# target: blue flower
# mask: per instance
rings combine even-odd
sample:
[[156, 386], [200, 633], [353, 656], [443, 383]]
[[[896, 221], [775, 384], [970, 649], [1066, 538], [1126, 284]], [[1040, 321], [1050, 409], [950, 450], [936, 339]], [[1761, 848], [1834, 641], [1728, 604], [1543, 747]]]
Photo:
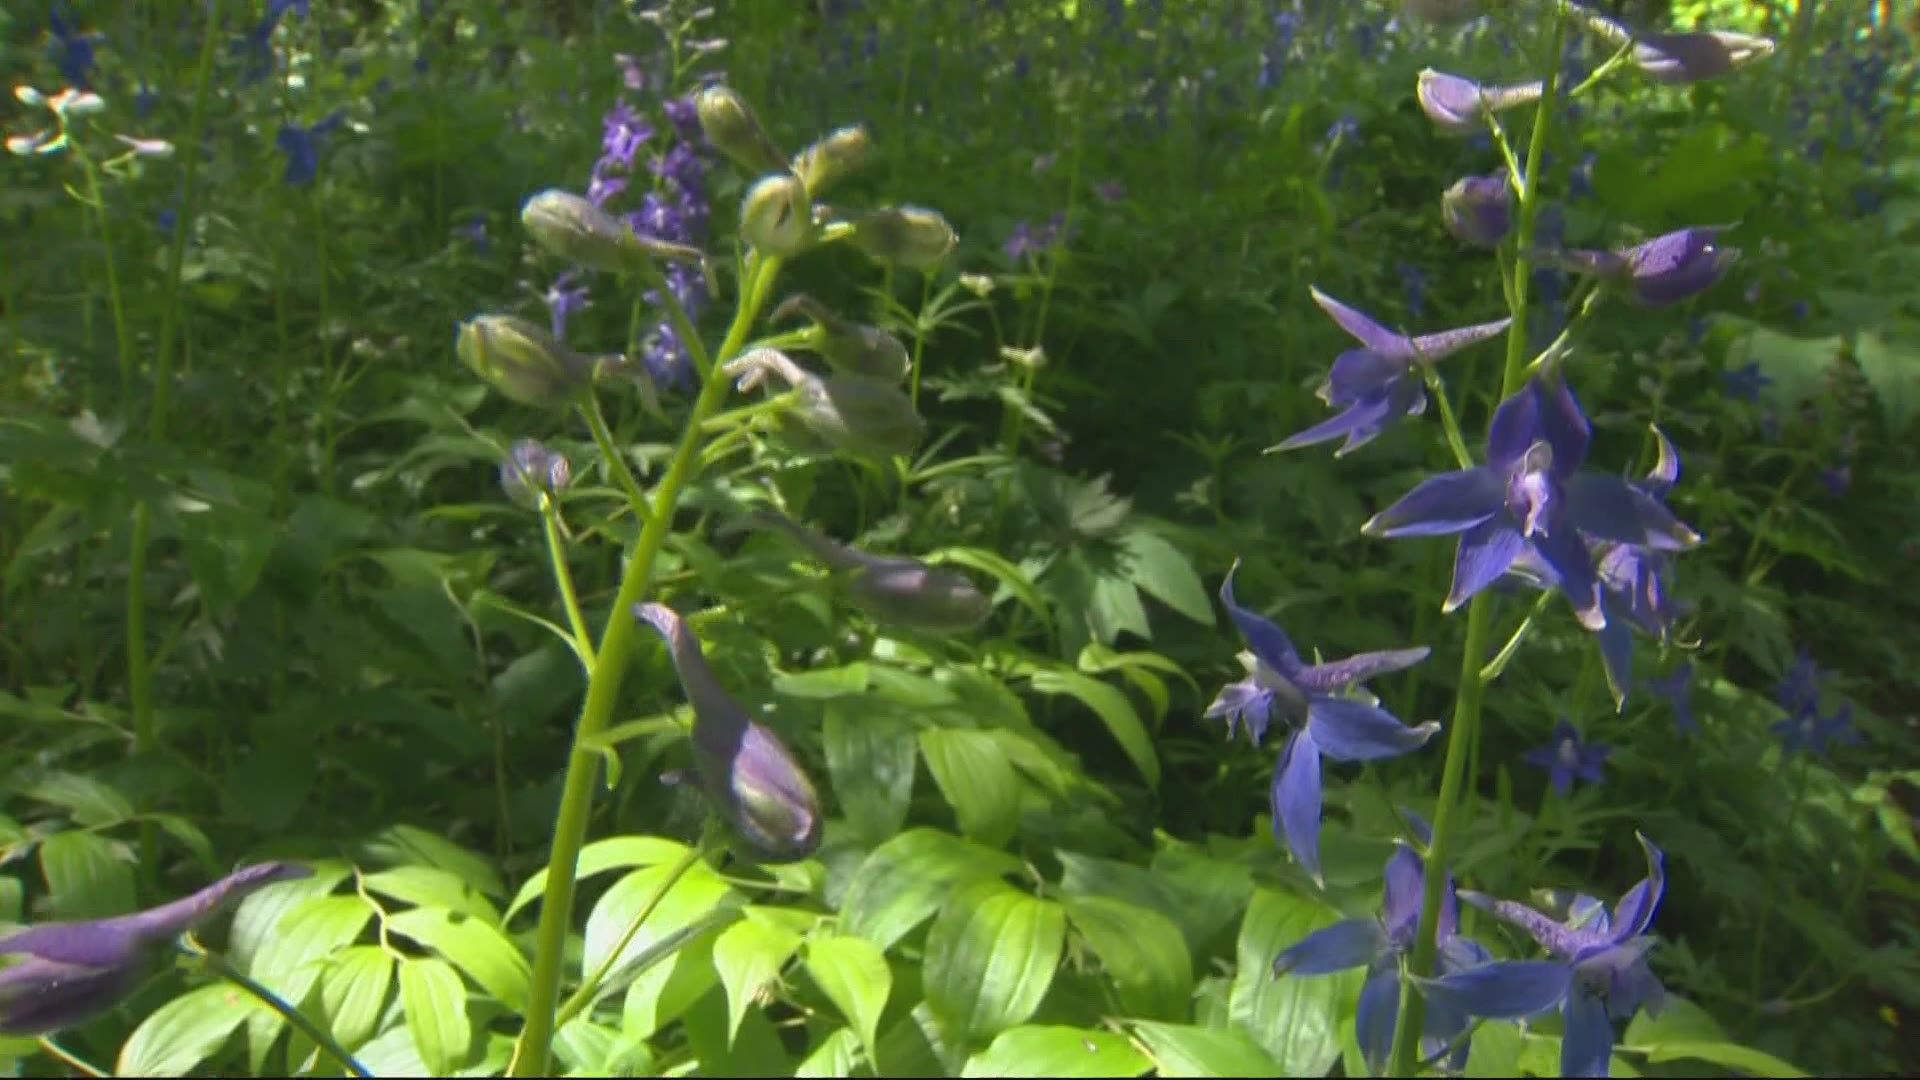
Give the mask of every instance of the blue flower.
[[1472, 1016], [1497, 1019], [1520, 1019], [1560, 1004], [1564, 1020], [1560, 1075], [1571, 1077], [1608, 1077], [1614, 1038], [1612, 1022], [1629, 1019], [1644, 1006], [1656, 1015], [1664, 1001], [1664, 989], [1644, 959], [1654, 940], [1646, 935], [1665, 893], [1664, 854], [1643, 836], [1639, 837], [1649, 864], [1649, 876], [1627, 891], [1609, 914], [1600, 900], [1582, 895], [1572, 898], [1565, 923], [1525, 905], [1462, 891], [1460, 897], [1525, 931], [1552, 955], [1552, 961], [1499, 962], [1417, 983], [1432, 1002], [1443, 1002]]
[[1784, 753], [1810, 753], [1825, 757], [1830, 743], [1856, 744], [1860, 736], [1852, 727], [1851, 704], [1845, 704], [1832, 716], [1822, 717], [1819, 712], [1823, 674], [1812, 659], [1809, 651], [1802, 646], [1794, 663], [1775, 689], [1775, 700], [1788, 716], [1771, 726], [1772, 733], [1780, 739]]
[[1737, 368], [1730, 369], [1722, 373], [1723, 392], [1728, 398], [1758, 404], [1763, 391], [1774, 383], [1771, 377], [1764, 373], [1756, 360]]
[[570, 269], [560, 274], [544, 293], [543, 298], [549, 310], [553, 335], [556, 340], [564, 341], [569, 320], [572, 315], [590, 306], [589, 287], [584, 284], [575, 285], [580, 276], [578, 270]]
[[1316, 395], [1342, 412], [1283, 441], [1275, 450], [1289, 450], [1345, 437], [1345, 441], [1335, 456], [1344, 456], [1369, 442], [1402, 417], [1422, 415], [1427, 400], [1419, 363], [1432, 363], [1506, 330], [1510, 319], [1415, 337], [1395, 333], [1361, 312], [1312, 287], [1312, 299], [1363, 347], [1340, 354]]
[[1575, 249], [1541, 251], [1539, 256], [1569, 272], [1597, 277], [1622, 285], [1635, 300], [1647, 307], [1665, 307], [1693, 297], [1717, 283], [1740, 256], [1740, 249], [1722, 246], [1718, 240], [1720, 227], [1693, 227], [1664, 234], [1639, 245], [1615, 251]]
[[1549, 770], [1551, 783], [1556, 793], [1563, 798], [1570, 794], [1575, 778], [1595, 785], [1603, 781], [1602, 768], [1613, 750], [1609, 747], [1583, 742], [1579, 733], [1568, 720], [1563, 718], [1557, 723], [1552, 741], [1547, 745], [1528, 751], [1523, 758], [1530, 765]]
[[1208, 718], [1224, 717], [1230, 738], [1239, 724], [1257, 746], [1275, 718], [1295, 729], [1281, 753], [1271, 789], [1274, 831], [1314, 880], [1320, 883], [1319, 830], [1322, 804], [1321, 757], [1342, 761], [1375, 761], [1399, 756], [1423, 746], [1440, 726], [1432, 721], [1409, 728], [1382, 708], [1344, 693], [1371, 677], [1404, 669], [1424, 660], [1431, 650], [1422, 648], [1363, 653], [1338, 661], [1306, 666], [1290, 640], [1276, 624], [1237, 604], [1232, 587], [1239, 565], [1237, 560], [1221, 585], [1220, 597], [1251, 653], [1242, 655], [1250, 676], [1223, 688], [1204, 715]]
[[1679, 521], [1653, 495], [1619, 477], [1582, 471], [1592, 431], [1570, 390], [1556, 378], [1540, 376], [1498, 407], [1488, 437], [1488, 465], [1433, 476], [1363, 526], [1366, 535], [1390, 537], [1460, 534], [1453, 585], [1442, 610], [1452, 611], [1507, 572], [1528, 548], [1552, 572], [1555, 584], [1568, 598], [1582, 624], [1595, 631], [1608, 624], [1592, 554], [1584, 537], [1663, 550], [1683, 549], [1699, 542], [1699, 536]]
[[318, 150], [323, 139], [343, 124], [346, 118], [345, 110], [339, 110], [308, 128], [291, 124], [282, 126], [277, 133], [276, 145], [288, 158], [282, 182], [290, 186], [303, 186], [311, 183], [317, 178], [319, 165]]
[[1691, 661], [1685, 661], [1669, 675], [1649, 680], [1645, 685], [1650, 694], [1668, 702], [1672, 709], [1675, 726], [1683, 736], [1690, 736], [1698, 732], [1698, 724], [1691, 707], [1692, 682], [1694, 671]]
[[94, 43], [100, 39], [100, 35], [82, 34], [61, 12], [61, 7], [57, 5], [49, 10], [48, 19], [56, 65], [69, 85], [78, 89], [90, 89], [89, 75], [96, 64], [96, 52]]

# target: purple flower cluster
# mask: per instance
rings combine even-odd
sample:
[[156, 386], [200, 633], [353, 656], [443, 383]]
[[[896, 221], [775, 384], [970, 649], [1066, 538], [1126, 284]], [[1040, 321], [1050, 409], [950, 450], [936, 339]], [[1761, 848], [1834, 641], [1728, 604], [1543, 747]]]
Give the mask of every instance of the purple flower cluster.
[[1067, 235], [1065, 213], [1056, 213], [1045, 223], [1037, 227], [1026, 221], [1018, 222], [1002, 246], [1002, 252], [1010, 262], [1020, 263], [1031, 257], [1042, 255], [1057, 246]]
[[1860, 742], [1859, 733], [1853, 728], [1851, 703], [1844, 703], [1831, 714], [1822, 715], [1820, 708], [1824, 676], [1813, 660], [1809, 651], [1803, 647], [1798, 653], [1794, 662], [1775, 689], [1775, 700], [1787, 716], [1771, 726], [1771, 731], [1781, 742], [1783, 751], [1788, 754], [1803, 753], [1824, 757], [1832, 743], [1851, 745]]

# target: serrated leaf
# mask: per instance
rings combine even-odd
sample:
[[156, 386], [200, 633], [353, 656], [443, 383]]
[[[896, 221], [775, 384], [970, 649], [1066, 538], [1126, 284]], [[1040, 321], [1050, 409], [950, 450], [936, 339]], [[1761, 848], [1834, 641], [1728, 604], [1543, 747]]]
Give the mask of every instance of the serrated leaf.
[[881, 948], [862, 938], [844, 935], [836, 935], [810, 940], [806, 946], [805, 964], [811, 977], [850, 1025], [873, 1057], [878, 1024], [892, 990], [892, 971]]
[[801, 936], [788, 929], [752, 919], [744, 919], [723, 930], [713, 943], [713, 962], [727, 996], [729, 1042], [733, 1039], [747, 1010], [764, 986], [778, 977], [780, 971], [800, 946]]
[[903, 833], [872, 851], [854, 873], [841, 905], [841, 926], [845, 933], [865, 938], [885, 950], [935, 912], [954, 891], [985, 878], [1016, 872], [1021, 864], [1013, 857], [934, 829], [920, 828]]
[[1022, 785], [1005, 753], [988, 731], [936, 728], [920, 732], [919, 739], [922, 754], [931, 775], [956, 814], [962, 833], [988, 846], [999, 847], [1012, 837], [1019, 824]]
[[1071, 670], [1038, 670], [1031, 675], [1032, 687], [1041, 693], [1072, 696], [1083, 703], [1098, 716], [1151, 786], [1157, 787], [1160, 777], [1160, 768], [1152, 739], [1134, 707], [1121, 690]]
[[1153, 910], [1108, 897], [1069, 897], [1064, 902], [1070, 922], [1101, 962], [1117, 990], [1122, 1004], [1134, 1016], [1171, 1020], [1185, 1019], [1190, 1015], [1193, 980], [1192, 961], [1182, 931], [1172, 920]]
[[1290, 1075], [1255, 1041], [1239, 1029], [1202, 1027], [1192, 1025], [1139, 1022], [1133, 1025], [1135, 1032], [1154, 1057], [1158, 1075], [1165, 1078], [1234, 1077], [1264, 1077]]
[[387, 918], [387, 929], [431, 949], [464, 972], [502, 1004], [515, 1011], [525, 1009], [531, 970], [525, 955], [498, 929], [480, 918], [440, 908], [415, 907]]
[[1160, 534], [1140, 528], [1133, 528], [1123, 535], [1121, 545], [1129, 557], [1128, 576], [1138, 588], [1190, 619], [1203, 625], [1212, 626], [1216, 619], [1210, 596], [1188, 557]]
[[422, 1062], [435, 1074], [446, 1075], [466, 1059], [472, 1034], [471, 1024], [467, 1013], [466, 988], [459, 975], [451, 965], [437, 958], [408, 958], [398, 964], [400, 995], [409, 1034]]
[[378, 945], [349, 947], [336, 956], [322, 980], [321, 1001], [335, 1039], [350, 1050], [367, 1041], [375, 1032], [393, 979], [394, 957]]
[[[671, 864], [685, 855], [686, 846], [676, 841], [650, 836], [620, 836], [592, 842], [583, 847], [576, 862], [576, 883], [611, 869]], [[547, 870], [543, 869], [534, 874], [520, 889], [506, 911], [504, 919], [509, 920], [525, 906], [543, 893], [547, 880]]]
[[867, 843], [878, 844], [897, 834], [907, 818], [917, 761], [917, 745], [912, 728], [897, 715], [894, 707], [861, 697], [830, 702], [824, 712], [822, 738], [833, 792], [849, 824]]
[[944, 906], [926, 937], [924, 976], [927, 1004], [960, 1037], [969, 1042], [985, 1040], [1030, 1018], [1050, 988], [1064, 947], [1066, 924], [1065, 911], [1055, 902], [1038, 899], [996, 880], [977, 884], [956, 895]]
[[130, 851], [122, 844], [92, 832], [64, 831], [45, 838], [39, 845], [39, 860], [54, 912], [62, 919], [75, 920], [125, 915], [134, 909], [135, 893]]
[[230, 1037], [249, 1015], [263, 1008], [255, 999], [226, 983], [216, 983], [191, 990], [155, 1010], [134, 1031], [122, 1047], [115, 1068], [116, 1075], [139, 1077], [173, 1077], [190, 1075]]
[[1316, 902], [1267, 889], [1256, 890], [1245, 916], [1237, 950], [1237, 969], [1229, 1005], [1234, 1024], [1261, 1044], [1280, 1064], [1282, 1076], [1322, 1076], [1340, 1056], [1339, 1020], [1343, 1012], [1352, 1013], [1360, 982], [1358, 969], [1337, 975], [1272, 977], [1273, 957], [1315, 931], [1338, 920], [1338, 913]]

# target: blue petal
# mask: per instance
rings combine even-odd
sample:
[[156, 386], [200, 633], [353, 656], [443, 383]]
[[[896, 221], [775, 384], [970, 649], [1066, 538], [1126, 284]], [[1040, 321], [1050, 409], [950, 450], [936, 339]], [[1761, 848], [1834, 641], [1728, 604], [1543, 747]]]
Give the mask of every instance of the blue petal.
[[1488, 468], [1504, 477], [1519, 463], [1533, 444], [1542, 438], [1539, 400], [1530, 383], [1497, 406], [1490, 428], [1488, 442]]
[[1457, 1008], [1472, 1016], [1494, 1019], [1519, 1019], [1537, 1014], [1559, 1003], [1568, 992], [1573, 969], [1568, 964], [1543, 961], [1495, 962], [1435, 979], [1416, 979], [1416, 983], [1429, 1000], [1444, 1003], [1444, 1007]]
[[1560, 590], [1566, 595], [1579, 621], [1590, 630], [1598, 630], [1606, 624], [1605, 614], [1601, 607], [1598, 579], [1594, 569], [1592, 555], [1585, 542], [1572, 530], [1563, 528], [1549, 534], [1536, 534], [1532, 539], [1533, 546], [1558, 575]]
[[1371, 964], [1387, 944], [1379, 921], [1368, 918], [1341, 921], [1314, 932], [1281, 953], [1273, 962], [1273, 970], [1276, 977], [1292, 974], [1305, 976], [1329, 974]]
[[1220, 596], [1238, 630], [1254, 654], [1277, 673], [1290, 679], [1301, 669], [1301, 663], [1297, 651], [1283, 631], [1271, 621], [1239, 605], [1234, 597], [1233, 582], [1241, 563], [1237, 558], [1221, 585]]
[[1384, 396], [1394, 383], [1409, 373], [1409, 361], [1404, 357], [1393, 357], [1367, 349], [1349, 350], [1337, 358], [1320, 390], [1321, 399], [1335, 406], [1350, 405], [1368, 398]]
[[1657, 462], [1638, 486], [1656, 499], [1662, 498], [1678, 483], [1681, 471], [1679, 456], [1672, 442], [1657, 425], [1650, 425], [1657, 447]]
[[1355, 1022], [1355, 1035], [1369, 1070], [1375, 1076], [1385, 1076], [1394, 1038], [1401, 987], [1397, 964], [1383, 964], [1369, 976], [1361, 991]]
[[1666, 550], [1683, 550], [1700, 542], [1699, 534], [1681, 522], [1655, 498], [1625, 479], [1598, 473], [1581, 473], [1567, 479], [1565, 520], [1574, 527], [1599, 539]]
[[1389, 860], [1385, 872], [1385, 895], [1382, 917], [1390, 935], [1397, 941], [1411, 942], [1423, 905], [1424, 879], [1424, 864], [1420, 855], [1409, 847], [1399, 846]]
[[1643, 835], [1637, 835], [1648, 860], [1649, 876], [1637, 884], [1624, 895], [1615, 909], [1612, 935], [1616, 943], [1644, 933], [1649, 928], [1663, 898], [1666, 886], [1664, 871], [1664, 853]]
[[1598, 997], [1584, 990], [1576, 989], [1568, 996], [1563, 1013], [1565, 1023], [1560, 1071], [1564, 1077], [1606, 1077], [1610, 1075], [1610, 1062], [1613, 1043], [1613, 1032], [1605, 1003]]
[[1553, 448], [1553, 476], [1565, 481], [1574, 476], [1586, 457], [1591, 440], [1591, 425], [1583, 413], [1569, 386], [1560, 378], [1540, 377], [1533, 381], [1534, 392], [1539, 396], [1541, 437]]
[[1504, 505], [1505, 486], [1499, 475], [1486, 468], [1476, 468], [1431, 476], [1387, 509], [1377, 514], [1362, 527], [1365, 534], [1386, 538], [1445, 535], [1462, 532], [1487, 521], [1501, 511]]
[[1403, 670], [1423, 661], [1431, 652], [1426, 646], [1409, 649], [1367, 652], [1336, 661], [1306, 667], [1293, 676], [1293, 682], [1310, 693], [1334, 693], [1382, 674]]
[[1597, 634], [1605, 674], [1617, 711], [1621, 710], [1632, 687], [1631, 661], [1633, 650], [1632, 635], [1627, 618], [1618, 618], [1610, 608], [1606, 613], [1606, 623]]
[[1309, 287], [1313, 300], [1348, 333], [1372, 351], [1388, 356], [1411, 357], [1412, 343], [1404, 336], [1391, 331], [1363, 313], [1322, 292], [1316, 287]]
[[1303, 869], [1318, 883], [1323, 883], [1319, 853], [1319, 835], [1322, 795], [1319, 749], [1308, 731], [1303, 728], [1289, 740], [1275, 775], [1271, 791], [1272, 809], [1276, 838], [1283, 841]]
[[1505, 573], [1527, 544], [1509, 517], [1503, 514], [1473, 527], [1463, 534], [1458, 544], [1453, 583], [1442, 611], [1451, 612]]
[[1291, 436], [1274, 447], [1274, 451], [1287, 451], [1344, 437], [1348, 440], [1335, 456], [1341, 456], [1371, 441], [1396, 417], [1391, 397], [1381, 394], [1360, 401], [1338, 414]]
[[1507, 330], [1512, 318], [1504, 318], [1496, 321], [1415, 337], [1412, 342], [1415, 353], [1422, 360], [1430, 362], [1444, 358], [1466, 347], [1497, 335]]
[[1338, 761], [1377, 761], [1402, 755], [1422, 747], [1440, 727], [1432, 720], [1410, 728], [1384, 710], [1355, 700], [1315, 697], [1310, 699], [1306, 729], [1325, 757]]

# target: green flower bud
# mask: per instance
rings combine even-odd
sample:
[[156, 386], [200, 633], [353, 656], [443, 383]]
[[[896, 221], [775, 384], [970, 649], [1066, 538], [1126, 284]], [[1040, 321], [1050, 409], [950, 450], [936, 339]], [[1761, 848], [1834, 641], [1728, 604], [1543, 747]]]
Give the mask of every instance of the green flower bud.
[[941, 263], [958, 243], [958, 238], [944, 217], [936, 211], [912, 207], [900, 207], [873, 211], [854, 220], [850, 241], [875, 260], [908, 269], [929, 270]]
[[725, 375], [738, 377], [738, 388], [746, 392], [761, 383], [769, 373], [776, 374], [795, 391], [787, 414], [804, 426], [808, 432], [836, 450], [874, 459], [913, 452], [925, 434], [925, 423], [914, 410], [911, 399], [890, 385], [859, 376], [841, 375], [822, 377], [805, 371], [785, 355], [773, 349], [756, 349], [734, 360], [722, 370]]
[[621, 272], [633, 270], [655, 259], [698, 259], [701, 254], [697, 249], [639, 236], [626, 224], [612, 217], [583, 197], [558, 189], [547, 189], [530, 198], [523, 207], [521, 221], [534, 241], [546, 251], [596, 270]]
[[712, 144], [741, 167], [753, 173], [784, 172], [788, 169], [788, 158], [780, 152], [751, 109], [735, 90], [722, 85], [716, 85], [703, 90], [696, 99], [696, 110], [702, 129]]
[[771, 316], [776, 324], [795, 314], [803, 315], [815, 324], [805, 346], [818, 354], [837, 372], [886, 380], [898, 380], [907, 373], [910, 361], [906, 346], [892, 335], [878, 328], [842, 319], [830, 309], [805, 295], [796, 295], [781, 305]]
[[871, 154], [871, 141], [864, 127], [858, 125], [839, 129], [807, 147], [793, 162], [793, 170], [802, 180], [811, 196], [818, 197], [839, 180], [863, 167]]
[[588, 358], [567, 348], [537, 324], [513, 315], [484, 314], [460, 326], [455, 350], [462, 361], [505, 396], [520, 403], [537, 406], [567, 405], [584, 393], [607, 361]]
[[793, 175], [782, 173], [763, 178], [750, 189], [744, 199], [741, 212], [741, 233], [744, 240], [755, 249], [771, 255], [785, 257], [797, 254], [808, 246], [813, 236], [813, 225], [806, 187]]

